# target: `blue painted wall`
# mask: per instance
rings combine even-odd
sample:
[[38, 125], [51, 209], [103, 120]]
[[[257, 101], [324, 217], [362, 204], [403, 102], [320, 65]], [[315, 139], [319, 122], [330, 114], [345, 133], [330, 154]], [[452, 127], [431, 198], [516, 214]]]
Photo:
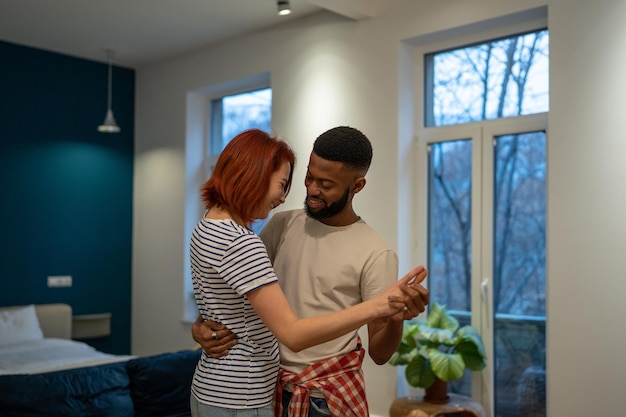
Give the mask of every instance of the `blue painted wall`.
[[[107, 64], [21, 46], [0, 41], [0, 196], [0, 306], [39, 303], [63, 302], [72, 305], [74, 314], [112, 312], [112, 336], [87, 341], [101, 350], [118, 354], [130, 353], [133, 148], [135, 71], [113, 66], [113, 112], [122, 132], [115, 134], [99, 133], [96, 127], [104, 121], [107, 101]], [[48, 275], [72, 275], [74, 285], [69, 288], [47, 288]]]

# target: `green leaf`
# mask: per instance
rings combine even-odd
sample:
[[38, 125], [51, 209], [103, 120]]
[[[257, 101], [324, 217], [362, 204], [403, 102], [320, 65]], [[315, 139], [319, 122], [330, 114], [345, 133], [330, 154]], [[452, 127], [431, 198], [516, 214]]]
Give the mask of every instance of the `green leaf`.
[[416, 322], [409, 322], [403, 327], [403, 331], [402, 342], [412, 348], [416, 347], [416, 341], [415, 339], [419, 333], [419, 327], [424, 323]]
[[486, 367], [486, 361], [485, 357], [478, 354], [470, 354], [462, 352], [460, 354], [467, 369], [474, 371], [480, 371]]
[[484, 369], [486, 366], [486, 357], [483, 351], [473, 341], [465, 340], [460, 343], [457, 347], [458, 354], [460, 353], [467, 368], [473, 371], [478, 371]]
[[406, 366], [405, 373], [406, 380], [411, 386], [415, 387], [428, 388], [433, 384], [436, 378], [427, 359], [418, 355]]
[[429, 307], [429, 311], [426, 322], [428, 326], [441, 329], [449, 330], [453, 332], [457, 330], [459, 326], [457, 319], [450, 315], [447, 311], [445, 307], [436, 302], [435, 302]]
[[449, 330], [437, 328], [426, 326], [422, 326], [420, 329], [420, 335], [429, 341], [429, 342], [439, 344], [443, 343], [453, 337], [453, 332]]
[[470, 343], [474, 344], [477, 348], [480, 354], [485, 355], [485, 351], [482, 339], [477, 329], [472, 326], [468, 325], [461, 328], [458, 332], [458, 336], [462, 343], [467, 344], [465, 343]]
[[482, 339], [477, 329], [471, 326], [465, 326], [459, 330], [459, 336], [460, 340], [456, 350], [461, 353], [467, 367], [473, 371], [483, 370], [486, 366], [486, 354]]
[[450, 354], [437, 351], [433, 349], [430, 353], [430, 363], [433, 373], [439, 378], [444, 381], [456, 380], [462, 377], [465, 367], [462, 356], [457, 353]]
[[396, 351], [392, 356], [389, 361], [391, 365], [395, 366], [408, 364], [417, 354], [417, 350], [413, 347], [411, 347], [406, 344], [401, 344]]

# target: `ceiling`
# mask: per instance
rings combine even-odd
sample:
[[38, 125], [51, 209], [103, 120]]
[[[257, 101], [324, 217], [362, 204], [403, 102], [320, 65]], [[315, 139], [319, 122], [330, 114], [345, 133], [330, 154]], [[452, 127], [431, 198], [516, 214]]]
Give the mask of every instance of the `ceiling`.
[[278, 17], [276, 0], [27, 0], [0, 0], [0, 40], [93, 60], [106, 62], [108, 49], [115, 51], [114, 64], [134, 68], [230, 38], [267, 28], [323, 10], [328, 10], [356, 20], [371, 17], [376, 0], [291, 0], [292, 15]]

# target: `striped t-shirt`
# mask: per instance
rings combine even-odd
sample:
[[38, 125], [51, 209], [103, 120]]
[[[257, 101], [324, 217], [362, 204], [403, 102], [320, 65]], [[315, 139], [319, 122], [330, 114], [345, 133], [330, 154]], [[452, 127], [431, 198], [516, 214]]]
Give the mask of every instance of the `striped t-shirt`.
[[264, 245], [257, 235], [231, 220], [211, 220], [202, 218], [193, 232], [190, 245], [192, 278], [196, 302], [200, 313], [205, 318], [222, 323], [237, 335], [239, 341], [226, 356], [215, 359], [203, 352], [195, 372], [192, 384], [192, 392], [201, 403], [227, 408], [257, 408], [271, 403], [279, 365], [279, 353], [277, 340], [263, 323], [250, 304], [245, 294], [262, 286], [278, 282]]

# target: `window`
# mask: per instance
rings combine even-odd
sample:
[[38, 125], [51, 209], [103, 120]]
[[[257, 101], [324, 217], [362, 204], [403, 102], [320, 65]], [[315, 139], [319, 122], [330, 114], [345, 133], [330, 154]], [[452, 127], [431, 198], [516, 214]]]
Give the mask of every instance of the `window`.
[[[271, 132], [272, 89], [268, 87], [270, 78], [266, 73], [246, 79], [238, 80], [188, 93], [187, 102], [188, 113], [187, 124], [187, 143], [186, 161], [187, 181], [185, 207], [185, 228], [184, 301], [183, 321], [192, 322], [197, 318], [197, 309], [193, 293], [188, 244], [195, 226], [205, 210], [199, 192], [201, 186], [210, 176], [220, 153], [232, 138], [242, 131], [252, 128], [257, 128], [267, 132]], [[252, 227], [258, 234], [267, 220], [253, 222]]]
[[[267, 132], [271, 132], [271, 111], [272, 97], [270, 87], [257, 90], [212, 99], [210, 103], [210, 133], [207, 139], [208, 143], [209, 157], [216, 158], [232, 138], [242, 131], [252, 128], [257, 128]], [[209, 166], [210, 172], [213, 166]]]
[[[258, 90], [221, 97], [211, 100], [210, 111], [210, 134], [208, 140], [209, 148], [207, 178], [209, 178], [220, 153], [232, 138], [244, 130], [255, 128], [271, 133], [271, 112], [272, 96], [270, 87]], [[252, 229], [258, 234], [269, 218], [255, 221], [252, 225]]]
[[548, 111], [548, 30], [541, 30], [446, 51], [429, 54], [425, 56], [426, 74], [426, 126], [443, 126], [470, 122], [540, 113]]
[[485, 342], [489, 364], [480, 374], [468, 372], [461, 380], [449, 383], [449, 390], [479, 399], [489, 410], [490, 415], [498, 417], [522, 417], [535, 412], [545, 412], [546, 235], [546, 156], [548, 96], [548, 30], [534, 31], [423, 55], [425, 85], [423, 122], [425, 127], [418, 132], [418, 163], [427, 167], [422, 178], [416, 180], [425, 182], [420, 198], [428, 202], [423, 210], [416, 210], [419, 215], [426, 215], [425, 229], [419, 233], [427, 243], [424, 254], [429, 270], [428, 284], [432, 300], [445, 305], [461, 324], [471, 324], [478, 328]]

